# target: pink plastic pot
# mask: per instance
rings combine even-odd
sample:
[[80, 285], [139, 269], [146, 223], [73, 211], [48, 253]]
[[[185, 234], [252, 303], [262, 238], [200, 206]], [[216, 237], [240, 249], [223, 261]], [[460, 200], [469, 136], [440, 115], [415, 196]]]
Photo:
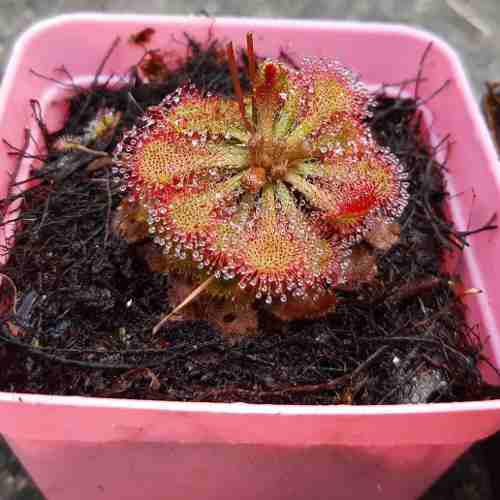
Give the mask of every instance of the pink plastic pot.
[[[500, 401], [445, 404], [382, 406], [378, 407], [261, 405], [157, 402], [11, 394], [0, 394], [0, 430], [49, 500], [118, 499], [218, 499], [415, 499], [472, 443], [500, 430]], [[180, 39], [184, 31], [203, 41], [210, 29], [217, 38], [243, 41], [246, 31], [253, 30], [259, 53], [274, 56], [282, 46], [292, 55], [334, 56], [361, 73], [366, 83], [398, 82], [415, 76], [420, 58], [429, 42], [434, 43], [425, 67], [426, 80], [420, 83], [420, 95], [428, 95], [449, 78], [452, 82], [428, 104], [427, 118], [435, 141], [449, 132], [454, 142], [449, 157], [449, 191], [464, 194], [450, 198], [450, 212], [459, 227], [465, 227], [470, 214], [472, 194], [476, 194], [471, 223], [478, 225], [499, 209], [500, 187], [496, 155], [456, 54], [445, 43], [427, 33], [400, 26], [328, 22], [124, 16], [79, 15], [42, 22], [23, 36], [16, 46], [1, 89], [0, 108], [0, 136], [17, 145], [22, 144], [23, 128], [33, 125], [28, 99], [38, 98], [52, 127], [61, 121], [61, 103], [68, 90], [30, 74], [30, 68], [47, 75], [62, 64], [80, 81], [90, 80], [110, 44], [118, 34], [123, 39], [149, 25], [156, 29], [155, 44], [183, 54], [182, 46], [172, 42], [172, 37]], [[480, 325], [490, 359], [500, 367], [500, 272], [494, 263], [500, 251], [500, 231], [478, 234], [462, 260], [464, 284], [481, 288], [485, 293], [470, 300], [469, 321]], [[125, 72], [140, 56], [142, 51], [123, 42], [106, 65], [104, 77]], [[7, 189], [8, 167], [15, 162], [1, 143], [0, 191]], [[27, 162], [18, 175], [26, 175]], [[491, 371], [485, 375], [495, 382]]]

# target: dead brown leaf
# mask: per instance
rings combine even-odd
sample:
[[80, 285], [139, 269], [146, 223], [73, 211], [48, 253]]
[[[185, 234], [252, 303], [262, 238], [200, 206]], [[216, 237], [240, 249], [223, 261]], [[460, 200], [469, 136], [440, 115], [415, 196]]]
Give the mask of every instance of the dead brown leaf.
[[334, 312], [336, 303], [336, 297], [334, 293], [325, 293], [315, 301], [311, 299], [306, 300], [296, 299], [287, 300], [287, 303], [280, 303], [272, 306], [270, 310], [273, 315], [283, 321], [290, 321], [298, 319], [311, 319], [320, 318], [330, 313]]
[[378, 271], [376, 263], [376, 258], [370, 248], [366, 244], [362, 243], [353, 247], [352, 252], [347, 260], [348, 264], [346, 271], [347, 279], [346, 285], [342, 286], [343, 289], [355, 289], [358, 285], [372, 281], [375, 277]]
[[148, 27], [134, 34], [130, 35], [129, 39], [129, 43], [139, 45], [144, 45], [151, 42], [151, 39], [155, 33], [154, 29], [150, 27]]
[[125, 198], [116, 210], [111, 223], [113, 231], [126, 241], [129, 243], [135, 243], [144, 240], [149, 237], [147, 218], [147, 213], [136, 204], [128, 202]]
[[375, 249], [386, 251], [388, 250], [400, 240], [400, 225], [397, 223], [381, 223], [372, 229], [365, 238], [368, 243], [372, 245]]

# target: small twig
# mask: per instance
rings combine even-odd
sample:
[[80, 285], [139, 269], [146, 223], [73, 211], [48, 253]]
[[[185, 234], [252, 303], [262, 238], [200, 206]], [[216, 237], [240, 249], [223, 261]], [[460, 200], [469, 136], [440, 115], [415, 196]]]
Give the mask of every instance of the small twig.
[[157, 323], [153, 329], [153, 336], [161, 329], [164, 324], [168, 321], [176, 314], [190, 303], [197, 297], [215, 280], [215, 276], [210, 276], [210, 277], [193, 290], [185, 299], [168, 314]]
[[141, 113], [145, 113], [145, 111], [139, 104], [131, 92], [130, 90], [127, 94], [127, 95], [129, 99], [136, 107]]
[[80, 151], [94, 155], [94, 156], [105, 157], [109, 156], [107, 152], [92, 149], [80, 144], [75, 143], [71, 145], [71, 149]]
[[234, 50], [232, 42], [228, 42], [226, 49], [229, 68], [232, 82], [237, 99], [241, 116], [245, 126], [249, 132], [253, 132], [253, 127], [246, 116], [245, 104], [244, 103], [244, 98], [238, 73], [238, 69], [236, 61], [235, 56]]
[[91, 88], [94, 89], [98, 86], [98, 81], [103, 72], [104, 68], [111, 56], [114, 51], [122, 39], [120, 37], [116, 37], [112, 43], [105, 56], [98, 67]]
[[425, 337], [418, 335], [414, 336], [391, 336], [377, 337], [373, 336], [367, 337], [358, 337], [357, 340], [365, 342], [417, 342], [435, 344], [440, 344], [436, 339]]
[[113, 165], [113, 161], [111, 157], [109, 156], [104, 156], [96, 159], [90, 162], [86, 168], [86, 172], [90, 174], [92, 174], [97, 171], [101, 169], [110, 167]]
[[61, 65], [60, 67], [56, 68], [56, 72], [62, 73], [63, 75], [67, 77], [72, 84], [75, 90], [75, 91], [80, 92], [84, 89], [83, 88], [75, 83], [73, 76], [66, 67], [67, 66]]
[[95, 369], [131, 369], [136, 367], [136, 365], [124, 364], [108, 364], [74, 360], [65, 358], [44, 352], [37, 348], [16, 339], [9, 334], [5, 332], [6, 325], [2, 322], [1, 327], [4, 330], [4, 334], [0, 334], [0, 341], [16, 346], [25, 350], [36, 356], [41, 357], [50, 361], [54, 361], [63, 364]]
[[318, 384], [312, 384], [300, 386], [293, 386], [275, 391], [270, 391], [276, 395], [280, 395], [286, 393], [315, 393], [327, 390], [335, 389], [339, 385], [344, 383], [349, 380], [353, 380], [360, 373], [376, 361], [388, 348], [388, 346], [383, 346], [377, 350], [355, 369], [350, 373], [339, 377], [329, 382]]
[[254, 396], [263, 397], [284, 396], [292, 394], [313, 394], [336, 389], [347, 382], [352, 380], [377, 360], [388, 348], [388, 346], [382, 346], [355, 369], [350, 373], [341, 376], [328, 382], [317, 384], [295, 385], [276, 390], [255, 392], [255, 391], [237, 388], [225, 388], [221, 390], [216, 390], [210, 391], [203, 396], [203, 400], [207, 397], [220, 397], [229, 394], [236, 394], [242, 396]]
[[10, 344], [28, 351], [34, 355], [45, 359], [63, 364], [77, 366], [84, 368], [108, 370], [127, 370], [139, 368], [151, 368], [158, 367], [183, 357], [187, 357], [207, 347], [211, 347], [220, 343], [219, 339], [206, 342], [202, 344], [196, 345], [191, 348], [183, 352], [177, 352], [163, 359], [147, 363], [139, 364], [113, 363], [104, 363], [75, 360], [63, 357], [45, 352], [45, 349], [32, 346], [13, 337], [6, 331], [7, 327], [4, 321], [0, 326], [3, 332], [0, 336], [0, 341]]
[[249, 77], [251, 85], [252, 91], [251, 101], [252, 103], [252, 121], [255, 128], [257, 124], [257, 118], [256, 99], [254, 91], [256, 79], [256, 59], [254, 50], [253, 39], [253, 35], [249, 32], [247, 35], [247, 45], [248, 63]]
[[41, 106], [38, 100], [34, 99], [30, 99], [30, 106], [32, 110], [35, 120], [42, 134], [42, 135], [46, 149], [49, 143], [50, 137], [50, 133], [43, 119]]
[[425, 98], [416, 102], [415, 107], [423, 106], [431, 100], [442, 91], [451, 83], [451, 79], [448, 79], [443, 82], [444, 83], [428, 96]]
[[[12, 151], [8, 151], [7, 153], [9, 157], [12, 156], [20, 157], [23, 159], [31, 159], [38, 160], [44, 162], [46, 161], [46, 157], [43, 155], [27, 153], [27, 151], [17, 147], [13, 145], [3, 137], [2, 142]], [[27, 131], [31, 141], [32, 136], [31, 131]]]
[[415, 101], [418, 101], [419, 97], [419, 85], [421, 80], [425, 62], [432, 48], [433, 44], [433, 42], [429, 42], [424, 51], [420, 60], [417, 74], [415, 84], [414, 97]]
[[457, 232], [457, 236], [458, 235], [462, 237], [466, 237], [471, 235], [480, 233], [484, 231], [494, 230], [498, 229], [498, 225], [493, 223], [497, 220], [497, 215], [496, 211], [484, 225], [472, 230], [460, 231]]
[[[25, 154], [29, 146], [30, 142], [30, 133], [29, 129], [25, 129], [24, 140], [23, 146], [12, 171], [9, 174], [9, 181], [6, 194], [6, 197], [11, 197], [17, 194], [12, 192], [15, 190], [16, 183], [20, 168], [24, 159], [25, 159]], [[2, 220], [5, 218], [7, 211], [8, 205], [4, 207], [1, 214]]]
[[390, 295], [387, 300], [393, 303], [399, 303], [416, 296], [420, 296], [430, 292], [435, 288], [443, 284], [442, 278], [435, 276], [430, 276], [415, 282], [411, 282], [399, 287], [396, 292]]
[[422, 82], [427, 81], [424, 77], [419, 79], [415, 78], [409, 78], [394, 82], [383, 82], [374, 94], [378, 97], [387, 95], [387, 89], [394, 88], [398, 88], [398, 92], [397, 97], [401, 100], [404, 89], [410, 84], [415, 83], [418, 81]]
[[74, 84], [72, 83], [67, 83], [61, 80], [41, 74], [36, 71], [30, 68], [29, 72], [38, 78], [54, 83], [55, 83], [61, 86], [66, 87], [74, 88]]
[[492, 363], [492, 361], [485, 356], [484, 355], [480, 355], [480, 360], [485, 363], [495, 372], [498, 377], [500, 377], [500, 370], [496, 365]]

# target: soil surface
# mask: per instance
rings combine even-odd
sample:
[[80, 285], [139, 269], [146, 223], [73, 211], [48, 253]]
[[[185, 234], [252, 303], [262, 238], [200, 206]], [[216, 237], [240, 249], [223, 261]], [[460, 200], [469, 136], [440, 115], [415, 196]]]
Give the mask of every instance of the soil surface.
[[[318, 320], [284, 322], [272, 317], [263, 301], [257, 302], [257, 335], [229, 339], [220, 333], [221, 325], [211, 321], [211, 311], [226, 307], [216, 302], [206, 302], [196, 320], [174, 320], [153, 336], [153, 326], [188, 293], [178, 293], [178, 278], [168, 272], [155, 272], [161, 253], [141, 224], [126, 222], [127, 242], [115, 228], [124, 224], [117, 210], [126, 195], [112, 177], [115, 168], [109, 158], [122, 134], [145, 110], [188, 81], [202, 91], [232, 97], [232, 85], [224, 51], [216, 39], [203, 46], [186, 36], [187, 59], [173, 71], [158, 50], [145, 48], [144, 56], [129, 76], [130, 84], [120, 89], [94, 84], [88, 89], [75, 88], [64, 129], [54, 132], [47, 131], [37, 102], [31, 104], [48, 149], [24, 194], [10, 196], [3, 204], [4, 224], [14, 219], [17, 229], [15, 245], [3, 270], [17, 308], [4, 300], [3, 310], [0, 390], [12, 392], [191, 401], [235, 401], [303, 404], [368, 404], [415, 403], [481, 399], [492, 395], [482, 383], [478, 365], [482, 355], [477, 331], [466, 324], [461, 296], [467, 294], [457, 277], [442, 271], [444, 255], [459, 252], [467, 245], [467, 234], [456, 231], [444, 215], [446, 192], [442, 174], [445, 167], [433, 159], [438, 149], [447, 145], [445, 141], [432, 149], [427, 143], [418, 104], [433, 96], [389, 97], [383, 87], [374, 98], [369, 124], [376, 139], [400, 159], [409, 181], [409, 201], [399, 222], [400, 240], [386, 252], [363, 245], [363, 259], [375, 260], [378, 271], [373, 279], [352, 289], [338, 289], [336, 312]], [[243, 310], [223, 315], [223, 323], [243, 323], [256, 313]], [[146, 47], [154, 32], [144, 31], [133, 36], [131, 42]], [[11, 215], [13, 198], [24, 203], [21, 215]], [[425, 76], [425, 53], [416, 79]], [[102, 130], [102, 116], [111, 116], [110, 125]], [[301, 64], [283, 52], [282, 58], [294, 65]], [[245, 86], [245, 58], [242, 54], [241, 75]], [[12, 153], [21, 159], [25, 152], [12, 146]], [[116, 45], [116, 41], [104, 58], [102, 68]], [[494, 224], [470, 232], [496, 228]]]

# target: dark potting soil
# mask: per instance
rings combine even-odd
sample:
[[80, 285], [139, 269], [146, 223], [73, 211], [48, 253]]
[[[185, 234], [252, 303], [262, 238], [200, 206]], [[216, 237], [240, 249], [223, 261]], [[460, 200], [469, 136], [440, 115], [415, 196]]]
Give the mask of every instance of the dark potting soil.
[[[94, 143], [91, 148], [111, 153], [122, 133], [142, 111], [188, 80], [205, 90], [231, 96], [232, 88], [225, 56], [216, 40], [203, 47], [188, 38], [186, 59], [172, 72], [164, 65], [162, 53], [145, 50], [145, 57], [131, 72], [128, 86], [118, 89], [95, 83], [88, 89], [75, 87], [64, 130], [52, 135], [45, 128], [37, 102], [32, 104], [49, 149], [41, 168], [32, 174], [38, 179], [22, 194], [23, 208], [18, 220], [16, 242], [2, 271], [18, 288], [15, 312], [4, 299], [2, 329], [0, 335], [0, 390], [11, 392], [190, 401], [234, 401], [303, 404], [369, 404], [468, 400], [485, 398], [495, 393], [482, 382], [478, 364], [483, 359], [477, 329], [465, 321], [464, 290], [458, 278], [442, 272], [444, 253], [461, 251], [469, 234], [455, 230], [444, 214], [443, 204], [447, 196], [443, 178], [443, 166], [434, 159], [435, 151], [425, 143], [418, 106], [426, 99], [391, 97], [382, 90], [376, 97], [370, 125], [378, 141], [390, 148], [406, 167], [410, 181], [410, 200], [401, 220], [401, 241], [387, 253], [378, 253], [378, 275], [373, 282], [353, 292], [340, 292], [337, 311], [324, 319], [281, 323], [260, 309], [258, 334], [231, 343], [205, 321], [174, 321], [153, 337], [152, 328], [175, 304], [168, 304], [169, 274], [151, 273], [143, 257], [149, 241], [128, 244], [113, 231], [113, 214], [123, 196], [111, 182], [110, 161], [83, 151], [56, 152], [51, 146], [61, 134], [81, 134], [103, 107], [121, 111], [123, 116], [113, 135]], [[1, 205], [4, 222], [12, 218], [8, 206], [15, 194]], [[145, 44], [139, 33], [131, 42]], [[6, 296], [10, 281], [3, 280], [3, 291]], [[12, 152], [23, 157], [26, 147]], [[491, 223], [479, 230], [495, 228]]]

